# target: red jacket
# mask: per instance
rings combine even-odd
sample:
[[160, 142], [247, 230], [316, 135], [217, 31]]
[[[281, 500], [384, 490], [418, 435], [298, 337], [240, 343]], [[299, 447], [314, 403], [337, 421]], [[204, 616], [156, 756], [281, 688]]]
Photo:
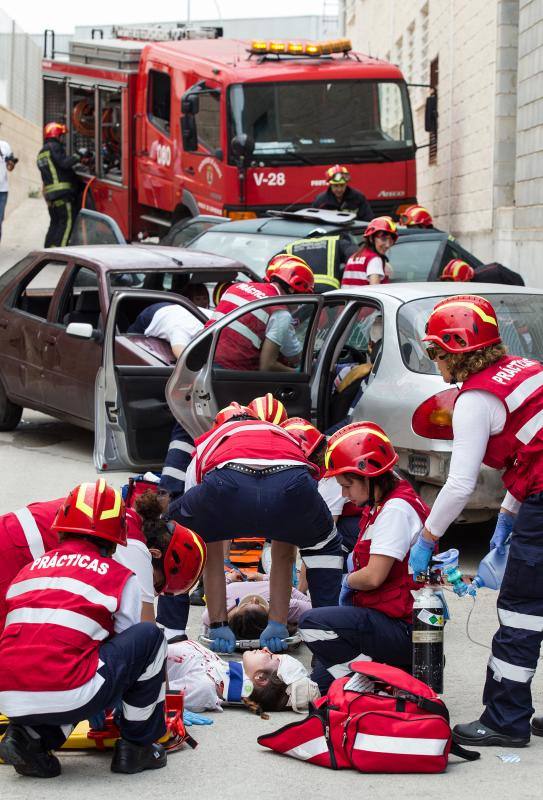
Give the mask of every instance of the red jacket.
[[492, 365], [477, 373], [469, 376], [463, 384], [458, 396], [468, 390], [484, 390], [496, 396], [503, 404], [507, 415], [503, 431], [489, 438], [483, 463], [493, 468], [505, 470], [502, 479], [505, 486], [517, 500], [522, 501], [529, 495], [543, 490], [543, 368], [539, 362], [528, 358], [505, 356]]
[[[215, 354], [215, 361], [217, 365], [225, 369], [242, 370], [247, 371], [258, 370], [260, 351], [264, 340], [267, 324], [271, 315], [278, 307], [269, 305], [267, 308], [247, 313], [223, 329], [220, 335]], [[275, 283], [266, 283], [249, 282], [237, 283], [226, 291], [214, 311], [213, 316], [207, 325], [211, 324], [228, 313], [250, 302], [268, 297], [281, 296], [280, 288]]]
[[[355, 591], [353, 597], [353, 606], [372, 608], [394, 618], [399, 618], [411, 622], [413, 603], [412, 590], [420, 588], [408, 571], [409, 552], [402, 562], [395, 560], [389, 573], [383, 584], [376, 589], [367, 591]], [[414, 508], [424, 526], [430, 510], [407, 481], [402, 480], [378, 505], [364, 509], [361, 519], [359, 536], [353, 551], [353, 564], [355, 570], [363, 569], [369, 563], [371, 542], [371, 528], [388, 501], [401, 498]]]
[[[366, 245], [351, 255], [346, 263], [341, 284], [341, 288], [351, 288], [359, 286], [364, 286], [369, 284], [369, 279], [366, 271], [370, 261], [374, 258], [381, 258], [384, 272], [387, 259], [381, 256]], [[388, 283], [389, 279], [385, 272], [385, 277], [381, 280], [381, 283]]]
[[99, 646], [114, 634], [114, 614], [119, 610], [122, 593], [131, 572], [111, 558], [102, 556], [98, 545], [86, 540], [73, 538], [67, 540], [23, 568], [8, 589], [6, 626], [0, 640], [0, 707], [8, 713], [10, 708], [18, 705], [16, 692], [53, 692], [64, 693], [82, 686], [94, 677], [98, 666]]

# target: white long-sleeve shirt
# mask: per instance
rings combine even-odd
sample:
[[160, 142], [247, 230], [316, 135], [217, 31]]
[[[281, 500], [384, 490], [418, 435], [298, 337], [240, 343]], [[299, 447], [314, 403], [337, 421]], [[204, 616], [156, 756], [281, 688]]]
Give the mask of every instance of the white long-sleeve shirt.
[[[453, 417], [453, 444], [448, 479], [437, 497], [425, 526], [434, 536], [441, 537], [463, 510], [475, 488], [489, 438], [503, 431], [506, 420], [505, 407], [499, 399], [489, 392], [478, 390], [471, 390], [460, 395], [455, 405]], [[513, 513], [517, 513], [520, 503], [507, 492], [502, 506]]]

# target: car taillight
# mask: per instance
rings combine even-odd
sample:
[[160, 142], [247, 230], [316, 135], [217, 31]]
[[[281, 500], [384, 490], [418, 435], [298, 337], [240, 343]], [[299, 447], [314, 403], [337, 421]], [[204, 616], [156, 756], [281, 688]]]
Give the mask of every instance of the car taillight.
[[415, 411], [412, 418], [412, 426], [414, 433], [427, 438], [453, 440], [452, 418], [454, 403], [459, 390], [455, 388], [443, 391], [425, 400]]

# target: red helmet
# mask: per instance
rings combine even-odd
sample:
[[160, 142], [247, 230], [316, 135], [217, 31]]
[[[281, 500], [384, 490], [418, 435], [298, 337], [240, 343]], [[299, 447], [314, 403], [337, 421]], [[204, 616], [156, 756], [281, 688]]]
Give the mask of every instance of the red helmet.
[[458, 295], [441, 300], [434, 308], [426, 325], [426, 335], [422, 340], [435, 343], [445, 351], [451, 353], [469, 352], [501, 342], [497, 318], [492, 305], [485, 298], [474, 295]]
[[451, 259], [445, 266], [440, 277], [440, 281], [471, 281], [475, 274], [474, 269], [466, 262], [460, 259]]
[[346, 167], [338, 164], [333, 165], [333, 166], [326, 170], [326, 179], [329, 184], [344, 184], [349, 182], [351, 178], [349, 171]]
[[248, 404], [247, 408], [258, 418], [264, 421], [270, 422], [278, 425], [284, 422], [288, 417], [286, 409], [282, 402], [273, 397], [270, 391], [265, 395], [254, 399]]
[[307, 263], [302, 259], [296, 256], [285, 254], [278, 254], [271, 259], [266, 269], [265, 280], [269, 282], [274, 278], [278, 278], [290, 287], [294, 293], [312, 293], [314, 289], [314, 276], [313, 272]]
[[56, 122], [49, 122], [44, 127], [44, 139], [57, 138], [67, 133], [67, 128], [64, 124]]
[[53, 531], [88, 535], [114, 542], [123, 546], [127, 545], [125, 510], [125, 505], [120, 492], [108, 485], [104, 479], [100, 478], [94, 483], [81, 483], [72, 490], [59, 509], [51, 527]]
[[170, 520], [168, 526], [173, 534], [167, 550], [164, 556], [163, 565], [165, 581], [162, 591], [168, 594], [185, 594], [194, 586], [201, 576], [206, 560], [206, 546], [201, 537], [188, 528]]
[[433, 220], [431, 215], [427, 209], [418, 205], [412, 205], [404, 210], [400, 216], [401, 224], [407, 226], [433, 227]]
[[247, 406], [243, 406], [234, 401], [227, 406], [220, 410], [217, 414], [214, 421], [216, 427], [217, 427], [227, 422], [231, 419], [238, 416], [247, 415], [253, 418], [257, 418], [256, 414]]
[[287, 419], [281, 423], [281, 427], [288, 431], [299, 443], [304, 454], [308, 459], [313, 454], [325, 439], [325, 435], [322, 433], [313, 425], [308, 421], [300, 417], [293, 417]]
[[334, 433], [329, 440], [325, 458], [326, 471], [324, 477], [330, 477], [346, 473], [352, 473], [367, 477], [376, 477], [392, 469], [399, 459], [389, 439], [381, 428], [377, 424], [366, 421], [347, 425]]
[[390, 216], [382, 216], [372, 219], [365, 230], [364, 235], [366, 238], [380, 232], [391, 234], [395, 241], [397, 240], [398, 236], [396, 223], [395, 223]]

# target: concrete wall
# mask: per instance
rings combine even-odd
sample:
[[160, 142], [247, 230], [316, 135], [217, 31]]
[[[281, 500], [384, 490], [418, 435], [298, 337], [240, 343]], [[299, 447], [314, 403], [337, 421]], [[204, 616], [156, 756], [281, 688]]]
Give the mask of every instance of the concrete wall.
[[29, 196], [29, 192], [41, 191], [41, 183], [40, 174], [36, 166], [36, 158], [42, 143], [41, 128], [0, 105], [0, 139], [6, 140], [10, 144], [15, 156], [20, 160], [15, 168], [9, 175], [9, 189], [7, 211], [7, 215]]

